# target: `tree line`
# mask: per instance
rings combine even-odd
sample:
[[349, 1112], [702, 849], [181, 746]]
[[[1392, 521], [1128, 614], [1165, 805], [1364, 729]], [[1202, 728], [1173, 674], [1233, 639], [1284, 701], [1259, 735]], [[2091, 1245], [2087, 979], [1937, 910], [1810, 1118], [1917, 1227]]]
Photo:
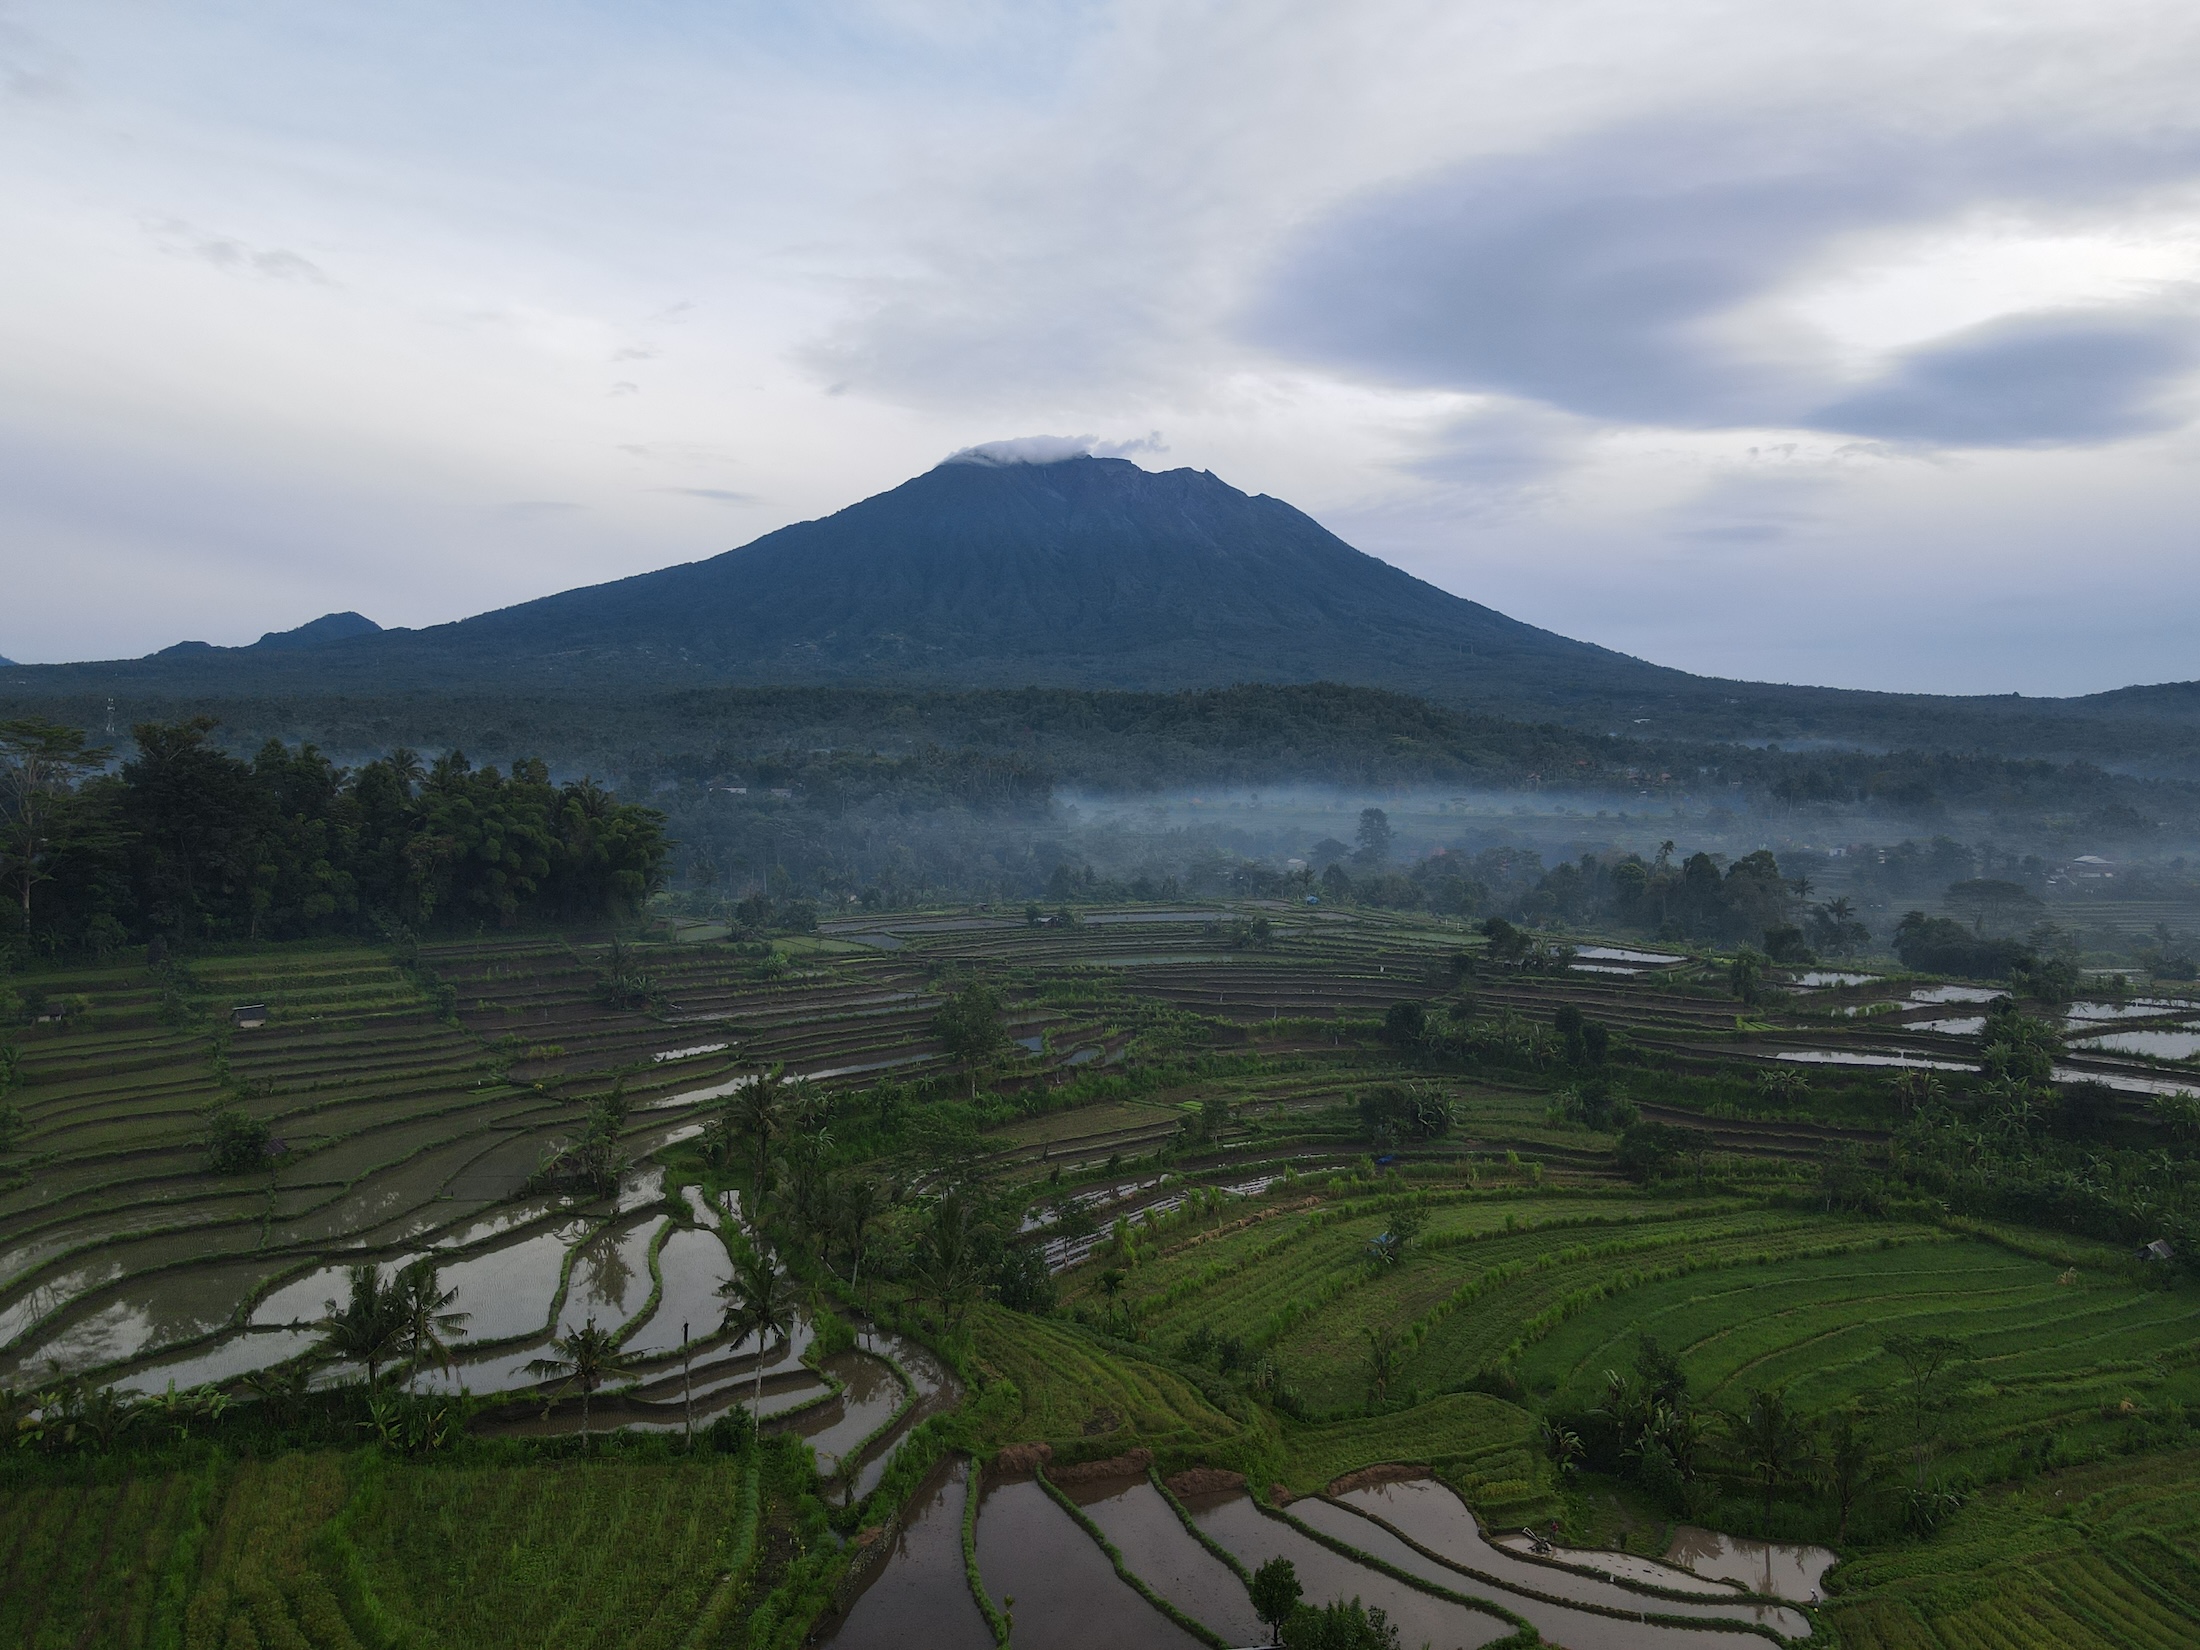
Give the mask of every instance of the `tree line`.
[[249, 762], [224, 752], [205, 717], [133, 728], [134, 753], [118, 764], [80, 729], [34, 720], [0, 722], [0, 881], [14, 906], [0, 945], [13, 955], [111, 954], [135, 942], [187, 947], [216, 942], [558, 919], [591, 921], [630, 911], [660, 885], [668, 846], [660, 813], [619, 799], [587, 778], [557, 786], [540, 760], [476, 769], [455, 749], [427, 764], [407, 749], [347, 770], [307, 743], [291, 748], [271, 739]]

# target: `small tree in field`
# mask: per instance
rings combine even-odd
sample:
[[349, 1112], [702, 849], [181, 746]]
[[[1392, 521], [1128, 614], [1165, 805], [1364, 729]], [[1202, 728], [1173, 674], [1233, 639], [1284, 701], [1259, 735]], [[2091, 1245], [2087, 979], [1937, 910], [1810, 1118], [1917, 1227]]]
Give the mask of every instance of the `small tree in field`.
[[1906, 1374], [1901, 1396], [1911, 1424], [1916, 1491], [1924, 1490], [1926, 1466], [1932, 1449], [1931, 1418], [1948, 1377], [1968, 1356], [1968, 1346], [1957, 1338], [1939, 1334], [1898, 1334], [1883, 1341], [1884, 1349], [1901, 1363]]
[[973, 1098], [978, 1068], [1010, 1042], [1003, 1021], [1003, 1008], [998, 994], [983, 983], [974, 979], [944, 1001], [934, 1017], [933, 1028], [949, 1054], [965, 1066]]
[[1838, 1519], [1836, 1541], [1845, 1540], [1847, 1526], [1855, 1506], [1879, 1475], [1868, 1434], [1858, 1426], [1853, 1412], [1843, 1410], [1836, 1413], [1827, 1427], [1824, 1458], [1824, 1487], [1835, 1505]]
[[1298, 1607], [1302, 1596], [1302, 1588], [1290, 1559], [1276, 1557], [1265, 1562], [1254, 1572], [1250, 1586], [1251, 1600], [1257, 1616], [1271, 1630], [1271, 1643], [1278, 1643], [1283, 1625]]
[[1735, 1444], [1762, 1488], [1764, 1516], [1769, 1528], [1773, 1498], [1781, 1485], [1800, 1476], [1809, 1458], [1811, 1441], [1808, 1423], [1788, 1403], [1781, 1389], [1755, 1391], [1742, 1413], [1729, 1418], [1728, 1427]]

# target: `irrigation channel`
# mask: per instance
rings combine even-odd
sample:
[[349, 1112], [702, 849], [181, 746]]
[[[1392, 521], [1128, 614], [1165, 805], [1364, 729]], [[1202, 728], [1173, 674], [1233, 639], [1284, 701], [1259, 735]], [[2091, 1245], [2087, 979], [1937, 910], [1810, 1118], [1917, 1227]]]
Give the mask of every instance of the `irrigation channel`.
[[[1098, 1650], [1114, 1646], [1256, 1645], [1267, 1641], [1246, 1585], [1249, 1571], [1277, 1557], [1289, 1559], [1309, 1601], [1356, 1598], [1385, 1612], [1406, 1644], [1465, 1650], [1508, 1636], [1524, 1620], [1548, 1643], [1576, 1650], [1744, 1650], [1750, 1642], [1807, 1640], [1812, 1623], [1784, 1598], [1809, 1599], [1832, 1555], [1823, 1549], [1744, 1541], [1684, 1526], [1667, 1560], [1561, 1549], [1524, 1550], [1488, 1537], [1453, 1490], [1431, 1478], [1405, 1479], [1267, 1506], [1240, 1489], [1176, 1495], [1150, 1474], [1100, 1463], [1047, 1478], [1045, 1469], [981, 1478], [975, 1524], [976, 1573], [995, 1609], [1013, 1621], [1014, 1643], [1035, 1650]], [[914, 1643], [983, 1646], [991, 1636], [970, 1588], [960, 1533], [970, 1489], [970, 1467], [944, 1462], [917, 1496], [825, 1641], [839, 1650]]]

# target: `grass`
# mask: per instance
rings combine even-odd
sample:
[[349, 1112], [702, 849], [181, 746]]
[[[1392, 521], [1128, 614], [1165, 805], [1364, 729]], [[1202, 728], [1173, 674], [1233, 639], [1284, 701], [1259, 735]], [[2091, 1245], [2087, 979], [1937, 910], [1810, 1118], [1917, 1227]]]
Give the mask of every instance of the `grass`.
[[1014, 1314], [983, 1304], [971, 1313], [970, 1330], [978, 1367], [1014, 1384], [1022, 1405], [1015, 1419], [999, 1424], [997, 1442], [1044, 1441], [1067, 1453], [1105, 1454], [1139, 1445], [1183, 1456], [1226, 1445], [1243, 1431], [1241, 1424], [1209, 1401], [1191, 1381], [1171, 1370], [1112, 1348], [1100, 1338], [1071, 1325]]
[[[1517, 1366], [1522, 1383], [1558, 1407], [1585, 1408], [1600, 1400], [1605, 1369], [1630, 1367], [1638, 1335], [1646, 1333], [1683, 1360], [1701, 1402], [1737, 1408], [1759, 1387], [1781, 1387], [1807, 1411], [1856, 1402], [1868, 1413], [1889, 1411], [1902, 1370], [1881, 1344], [1893, 1333], [1942, 1334], [1965, 1340], [1974, 1356], [1944, 1420], [1957, 1465], [1998, 1477], [1994, 1452], [2053, 1428], [2071, 1449], [2121, 1439], [2137, 1415], [2200, 1401], [2200, 1300], [2191, 1291], [2147, 1289], [2108, 1273], [2064, 1283], [2056, 1266], [1968, 1237], [1880, 1247], [1869, 1232], [1846, 1254], [1800, 1255], [1652, 1282], [1596, 1299], [1525, 1351]], [[1899, 1429], [1890, 1413], [1881, 1427]]]
[[30, 1650], [174, 1645], [183, 1650], [344, 1650], [391, 1644], [421, 1650], [608, 1645], [676, 1647], [739, 1643], [738, 1584], [756, 1555], [759, 1503], [755, 1457], [646, 1461], [621, 1458], [454, 1465], [388, 1461], [371, 1452], [295, 1451], [264, 1460], [209, 1460], [194, 1470], [43, 1475], [0, 1496], [0, 1642]]
[[1847, 1650], [2168, 1650], [2200, 1642], [2200, 1451], [2185, 1450], [2142, 1459], [2120, 1459], [2048, 1475], [1975, 1501], [1926, 1543], [1851, 1560], [1833, 1572], [1829, 1616]]
[[1295, 1494], [1313, 1494], [1338, 1477], [1372, 1464], [1400, 1461], [1431, 1465], [1466, 1482], [1481, 1484], [1518, 1484], [1530, 1489], [1537, 1470], [1533, 1452], [1537, 1423], [1524, 1409], [1487, 1395], [1462, 1392], [1375, 1416], [1315, 1425], [1285, 1421], [1275, 1478]]

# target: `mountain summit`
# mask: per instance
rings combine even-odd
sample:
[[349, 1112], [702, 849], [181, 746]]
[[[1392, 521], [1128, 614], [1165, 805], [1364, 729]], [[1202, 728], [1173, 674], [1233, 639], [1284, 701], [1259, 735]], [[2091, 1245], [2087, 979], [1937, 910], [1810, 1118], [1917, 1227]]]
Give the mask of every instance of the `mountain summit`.
[[846, 680], [1144, 688], [1330, 679], [1443, 692], [1501, 670], [1515, 686], [1577, 675], [1642, 682], [1675, 674], [1526, 625], [1440, 590], [1355, 549], [1300, 511], [1272, 497], [1248, 495], [1201, 470], [1147, 471], [1124, 459], [1078, 455], [1047, 462], [999, 462], [980, 450], [822, 519], [788, 526], [717, 557], [542, 599], [377, 644], [412, 655], [435, 654], [466, 674], [494, 661], [630, 679], [771, 682]]

